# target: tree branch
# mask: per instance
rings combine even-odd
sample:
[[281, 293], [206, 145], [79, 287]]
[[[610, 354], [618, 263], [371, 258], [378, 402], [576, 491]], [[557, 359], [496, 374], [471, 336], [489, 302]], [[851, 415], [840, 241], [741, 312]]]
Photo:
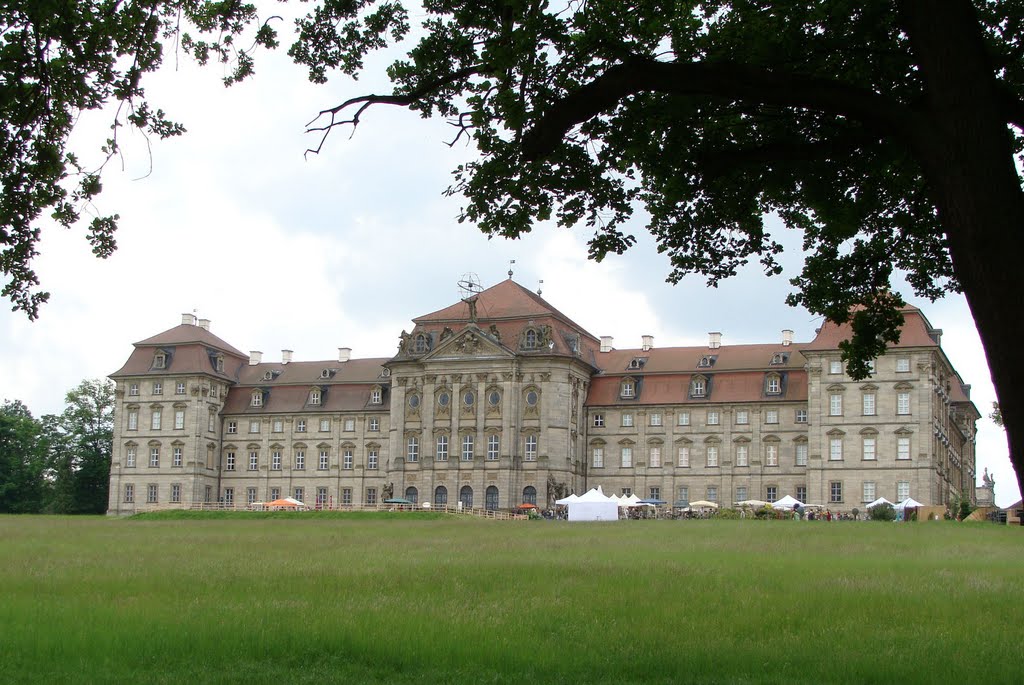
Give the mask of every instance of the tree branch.
[[890, 134], [909, 135], [913, 132], [916, 118], [910, 108], [874, 92], [828, 79], [779, 72], [728, 62], [658, 62], [645, 58], [636, 58], [611, 67], [598, 77], [556, 102], [523, 137], [523, 154], [526, 160], [537, 160], [549, 155], [573, 127], [613, 107], [626, 97], [645, 92], [725, 98], [750, 104], [790, 107], [831, 113], [860, 121], [871, 129]]

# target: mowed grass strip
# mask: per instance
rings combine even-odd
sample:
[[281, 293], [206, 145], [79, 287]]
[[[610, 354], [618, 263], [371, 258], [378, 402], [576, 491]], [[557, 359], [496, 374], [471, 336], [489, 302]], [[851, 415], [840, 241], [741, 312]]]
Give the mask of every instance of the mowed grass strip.
[[573, 524], [562, 522], [500, 522], [417, 514], [336, 515], [154, 516], [129, 519], [36, 517], [0, 517], [0, 677], [4, 682], [283, 683], [729, 683], [1020, 682], [1024, 653], [1019, 631], [1024, 611], [1024, 530], [986, 525], [716, 521]]

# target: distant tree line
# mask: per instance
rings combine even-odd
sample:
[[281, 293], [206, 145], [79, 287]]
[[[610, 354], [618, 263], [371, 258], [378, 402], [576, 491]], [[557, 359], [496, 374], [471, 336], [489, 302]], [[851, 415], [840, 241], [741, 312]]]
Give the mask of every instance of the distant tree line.
[[101, 514], [107, 509], [113, 425], [113, 382], [95, 379], [84, 381], [67, 393], [65, 410], [59, 415], [46, 415], [36, 419], [25, 404], [18, 400], [5, 400], [0, 407], [0, 513], [28, 513]]

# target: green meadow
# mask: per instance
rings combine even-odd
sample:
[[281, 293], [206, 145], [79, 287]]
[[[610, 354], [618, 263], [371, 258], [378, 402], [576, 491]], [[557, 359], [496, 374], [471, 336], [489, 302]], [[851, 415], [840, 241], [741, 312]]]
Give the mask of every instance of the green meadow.
[[7, 683], [503, 683], [525, 685], [532, 683], [1020, 683], [1024, 678], [1024, 529], [983, 524], [756, 521], [633, 521], [586, 524], [540, 521], [503, 522], [416, 514], [336, 514], [192, 515], [183, 513], [129, 518], [0, 517], [0, 681]]

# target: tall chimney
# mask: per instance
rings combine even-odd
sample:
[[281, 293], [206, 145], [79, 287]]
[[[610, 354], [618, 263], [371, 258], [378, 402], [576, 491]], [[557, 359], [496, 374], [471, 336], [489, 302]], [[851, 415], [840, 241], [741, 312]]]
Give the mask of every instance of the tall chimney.
[[653, 335], [642, 335], [642, 351], [650, 351], [653, 347]]
[[792, 344], [793, 340], [794, 331], [789, 329], [782, 329], [782, 346], [788, 346]]
[[199, 327], [206, 331], [210, 331], [210, 323], [211, 323], [209, 319], [199, 319], [198, 323]]
[[349, 361], [351, 357], [351, 348], [345, 347], [338, 347], [338, 361], [343, 363]]
[[249, 365], [256, 365], [262, 363], [262, 351], [250, 351], [249, 360]]
[[708, 345], [709, 349], [717, 349], [721, 347], [721, 342], [722, 334], [719, 332], [709, 332], [709, 341]]
[[600, 341], [600, 352], [608, 352], [612, 351], [613, 347], [613, 336], [601, 336]]
[[184, 313], [180, 316], [182, 317], [181, 322], [182, 325], [196, 325], [196, 318], [193, 314], [189, 313]]
[[293, 351], [291, 350], [283, 349], [281, 353], [282, 355], [282, 364], [287, 364], [291, 362], [293, 357]]

